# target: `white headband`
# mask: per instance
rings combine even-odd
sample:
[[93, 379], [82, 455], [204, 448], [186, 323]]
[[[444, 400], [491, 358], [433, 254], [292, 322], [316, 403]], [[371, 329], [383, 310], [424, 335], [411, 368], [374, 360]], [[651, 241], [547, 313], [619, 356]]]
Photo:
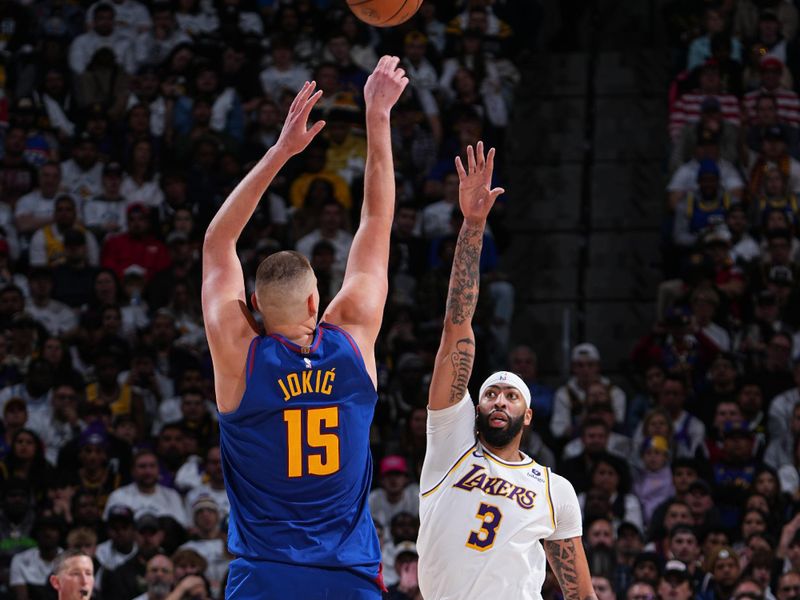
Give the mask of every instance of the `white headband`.
[[505, 371], [500, 371], [491, 375], [485, 380], [480, 389], [479, 395], [479, 399], [483, 397], [484, 393], [488, 387], [495, 385], [506, 385], [516, 388], [523, 396], [529, 409], [531, 405], [531, 394], [529, 388], [520, 377], [513, 373]]

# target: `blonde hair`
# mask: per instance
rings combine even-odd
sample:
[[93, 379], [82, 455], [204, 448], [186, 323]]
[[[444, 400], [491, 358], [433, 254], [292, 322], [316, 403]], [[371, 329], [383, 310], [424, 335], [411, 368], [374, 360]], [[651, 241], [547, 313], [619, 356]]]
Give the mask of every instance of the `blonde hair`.
[[280, 320], [302, 320], [306, 317], [303, 303], [314, 288], [315, 282], [313, 270], [306, 257], [295, 251], [280, 251], [269, 256], [261, 262], [257, 269], [255, 283], [255, 293], [259, 310], [267, 321], [267, 314]]

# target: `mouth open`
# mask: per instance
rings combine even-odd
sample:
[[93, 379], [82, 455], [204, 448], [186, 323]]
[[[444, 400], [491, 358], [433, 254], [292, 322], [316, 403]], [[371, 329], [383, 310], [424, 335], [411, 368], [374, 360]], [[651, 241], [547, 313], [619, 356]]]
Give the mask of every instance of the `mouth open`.
[[489, 420], [489, 424], [494, 427], [503, 427], [507, 425], [509, 421], [508, 416], [504, 413], [500, 411], [496, 411], [490, 415]]

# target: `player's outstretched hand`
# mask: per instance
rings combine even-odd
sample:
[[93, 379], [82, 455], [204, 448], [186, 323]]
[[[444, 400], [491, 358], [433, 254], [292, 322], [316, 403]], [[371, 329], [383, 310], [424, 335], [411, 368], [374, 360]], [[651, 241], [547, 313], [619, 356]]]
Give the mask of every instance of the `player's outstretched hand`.
[[404, 69], [398, 67], [400, 58], [392, 56], [383, 56], [368, 79], [364, 89], [364, 95], [367, 111], [375, 110], [389, 112], [400, 97], [408, 82]]
[[460, 157], [456, 157], [455, 162], [459, 178], [459, 205], [465, 220], [485, 220], [489, 213], [497, 197], [505, 192], [503, 188], [490, 188], [494, 164], [495, 149], [491, 148], [485, 158], [484, 155], [483, 142], [479, 140], [475, 151], [471, 145], [467, 147], [467, 169], [465, 170]]
[[292, 103], [277, 142], [276, 146], [291, 155], [298, 154], [304, 150], [325, 125], [325, 121], [318, 121], [308, 128], [308, 119], [311, 111], [322, 96], [322, 90], [315, 91], [316, 82], [306, 82]]

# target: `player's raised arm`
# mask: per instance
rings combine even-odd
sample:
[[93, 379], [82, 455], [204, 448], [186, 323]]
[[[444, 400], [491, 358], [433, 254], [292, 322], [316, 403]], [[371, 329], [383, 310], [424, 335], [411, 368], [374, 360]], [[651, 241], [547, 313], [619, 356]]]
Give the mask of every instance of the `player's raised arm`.
[[237, 241], [263, 194], [278, 172], [292, 156], [302, 151], [324, 126], [324, 122], [317, 122], [308, 130], [307, 123], [309, 114], [321, 95], [321, 90], [314, 93], [315, 83], [306, 83], [293, 101], [278, 140], [230, 194], [211, 222], [206, 232], [203, 247], [202, 303], [205, 328], [214, 366], [218, 408], [224, 412], [236, 409], [243, 387], [243, 374], [249, 340], [255, 335], [255, 325], [246, 306], [244, 277], [236, 249]]
[[470, 145], [467, 149], [467, 169], [465, 170], [460, 158], [456, 157], [456, 167], [459, 177], [459, 203], [464, 219], [457, 241], [450, 278], [443, 332], [437, 356], [429, 392], [429, 409], [434, 410], [443, 409], [461, 400], [466, 392], [472, 369], [475, 351], [475, 344], [472, 321], [479, 294], [479, 264], [487, 216], [496, 199], [504, 190], [500, 188], [490, 189], [494, 162], [494, 147], [484, 156], [483, 142], [478, 142], [476, 151]]
[[388, 265], [391, 229], [395, 203], [395, 185], [390, 133], [390, 112], [408, 83], [404, 70], [397, 67], [399, 61], [398, 57], [383, 56], [368, 80], [363, 93], [366, 104], [367, 150], [363, 204], [359, 226], [351, 247], [342, 288], [329, 306], [323, 320], [346, 328], [357, 342], [374, 383], [377, 382], [373, 347], [380, 328], [388, 289]]
[[574, 537], [555, 541], [542, 540], [547, 559], [560, 585], [564, 600], [597, 600], [591, 580], [590, 572], [581, 537]]

